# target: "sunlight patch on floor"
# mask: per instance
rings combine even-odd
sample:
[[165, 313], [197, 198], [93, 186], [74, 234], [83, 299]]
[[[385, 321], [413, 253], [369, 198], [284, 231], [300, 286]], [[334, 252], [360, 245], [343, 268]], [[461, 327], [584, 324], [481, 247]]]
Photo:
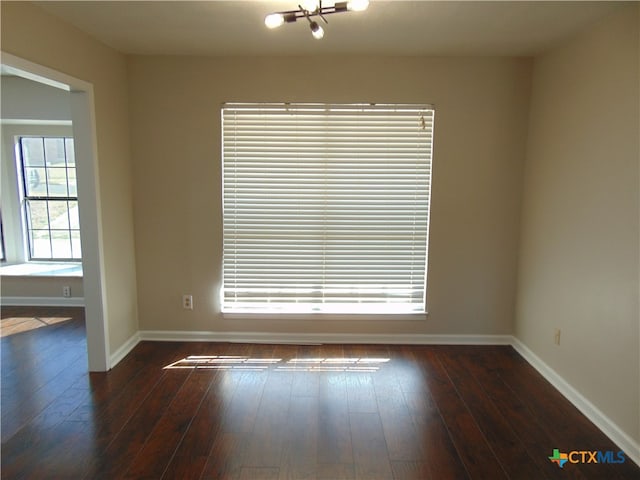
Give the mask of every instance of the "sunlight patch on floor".
[[11, 317], [7, 318], [3, 318], [0, 322], [0, 337], [4, 338], [15, 334], [53, 325], [68, 321], [72, 319], [71, 317]]
[[348, 358], [342, 357], [330, 358], [295, 358], [286, 360], [279, 358], [254, 358], [243, 356], [214, 356], [199, 355], [195, 356], [189, 356], [165, 366], [164, 369], [206, 369], [229, 370], [242, 370], [263, 371], [268, 370], [271, 365], [276, 371], [303, 372], [349, 372], [372, 373], [377, 372], [383, 364], [389, 362], [390, 358]]

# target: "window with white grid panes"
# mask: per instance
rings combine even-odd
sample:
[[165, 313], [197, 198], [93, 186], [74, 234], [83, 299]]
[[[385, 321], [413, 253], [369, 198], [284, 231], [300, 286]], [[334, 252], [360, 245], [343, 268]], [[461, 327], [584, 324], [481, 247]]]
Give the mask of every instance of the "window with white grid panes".
[[19, 169], [21, 174], [23, 193], [23, 207], [29, 256], [29, 260], [77, 261], [81, 259], [80, 233], [78, 207], [76, 169], [73, 145], [73, 139], [68, 137], [42, 137], [24, 136], [19, 138]]

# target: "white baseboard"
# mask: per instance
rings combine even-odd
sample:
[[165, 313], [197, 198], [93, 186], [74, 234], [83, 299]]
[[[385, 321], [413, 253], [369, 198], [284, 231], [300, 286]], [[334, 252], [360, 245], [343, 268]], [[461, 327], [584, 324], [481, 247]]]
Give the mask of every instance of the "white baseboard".
[[141, 333], [137, 332], [133, 335], [110, 356], [110, 368], [114, 367], [131, 352], [140, 341], [140, 334]]
[[0, 304], [4, 306], [38, 306], [61, 307], [85, 307], [84, 297], [2, 297], [0, 300]]
[[144, 330], [140, 332], [140, 340], [157, 341], [206, 341], [240, 343], [308, 344], [340, 343], [351, 344], [384, 344], [427, 345], [509, 345], [513, 342], [511, 335], [444, 335], [412, 334], [344, 334], [322, 333], [276, 333], [254, 332], [226, 332], [204, 331], [176, 331]]
[[628, 458], [640, 466], [640, 444], [634, 440], [617, 426], [617, 425], [571, 385], [560, 375], [543, 361], [524, 344], [518, 339], [514, 337], [512, 345], [516, 351], [577, 408], [621, 449], [624, 451]]

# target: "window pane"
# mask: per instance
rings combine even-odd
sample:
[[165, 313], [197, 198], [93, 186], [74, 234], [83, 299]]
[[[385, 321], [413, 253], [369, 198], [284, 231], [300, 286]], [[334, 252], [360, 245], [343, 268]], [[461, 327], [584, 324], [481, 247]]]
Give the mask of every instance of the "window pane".
[[48, 214], [47, 209], [47, 201], [42, 200], [31, 200], [28, 202], [29, 220], [29, 224], [30, 228], [36, 230], [41, 229], [48, 230], [49, 226]]
[[32, 258], [39, 259], [51, 259], [51, 248], [49, 232], [48, 230], [32, 230], [31, 235], [31, 254]]
[[44, 166], [44, 159], [43, 138], [35, 138], [23, 137], [21, 140], [23, 159], [25, 166]]
[[65, 157], [64, 138], [45, 138], [44, 141], [45, 148], [46, 162], [47, 166], [65, 166]]
[[68, 168], [67, 171], [68, 187], [69, 193], [67, 194], [71, 197], [77, 197], [77, 190], [76, 169], [74, 168]]
[[26, 167], [25, 172], [26, 196], [47, 196], [46, 173], [45, 168], [40, 167], [36, 168], [30, 167]]
[[80, 226], [79, 225], [79, 218], [78, 201], [69, 201], [68, 203], [69, 207], [69, 211], [68, 209], [70, 220], [70, 228], [73, 229], [79, 230]]
[[57, 258], [64, 259], [71, 258], [71, 240], [69, 231], [51, 231], [52, 241], [52, 257]]
[[66, 137], [65, 142], [67, 161], [67, 165], [70, 166], [75, 166], [75, 159], [74, 142], [73, 138], [67, 138]]
[[55, 167], [56, 168], [47, 168], [48, 192], [48, 196], [53, 197], [68, 197], [67, 184], [67, 169]]
[[77, 259], [81, 259], [82, 251], [81, 252], [81, 247], [80, 232], [77, 230], [72, 230], [71, 233], [71, 240], [73, 253], [72, 258]]
[[68, 213], [69, 206], [67, 201], [49, 201], [49, 223], [51, 229], [60, 229], [69, 230], [69, 211]]

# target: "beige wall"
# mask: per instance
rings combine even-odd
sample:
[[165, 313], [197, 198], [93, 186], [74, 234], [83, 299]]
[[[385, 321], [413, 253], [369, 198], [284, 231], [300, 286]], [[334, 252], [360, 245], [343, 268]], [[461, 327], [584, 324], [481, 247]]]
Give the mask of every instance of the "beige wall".
[[[28, 3], [2, 1], [1, 6], [1, 45], [3, 51], [92, 83], [94, 87], [103, 230], [106, 296], [105, 301], [108, 320], [111, 353], [116, 350], [137, 331], [136, 274], [133, 230], [132, 193], [129, 134], [127, 76], [125, 57], [74, 28]], [[85, 291], [93, 286], [87, 284]]]
[[[638, 6], [634, 5], [618, 12], [581, 36], [535, 60], [533, 76], [530, 124], [525, 175], [516, 331], [517, 337], [636, 441], [640, 441], [639, 291], [639, 93]], [[554, 328], [561, 328], [561, 345], [553, 344]]]
[[[530, 61], [525, 59], [445, 59], [360, 57], [274, 58], [211, 58], [138, 56], [129, 58], [131, 120], [134, 161], [136, 252], [141, 330], [254, 331], [258, 332], [512, 334], [522, 167], [529, 96]], [[435, 104], [434, 172], [428, 298], [429, 318], [416, 321], [353, 320], [331, 321], [254, 320], [222, 319], [218, 299], [221, 276], [221, 239], [220, 106], [227, 101], [401, 102]], [[181, 310], [181, 294], [194, 294], [194, 311]]]
[[79, 277], [63, 277], [59, 276], [53, 277], [27, 276], [3, 276], [1, 280], [1, 285], [2, 297], [22, 298], [23, 297], [43, 299], [52, 299], [57, 298], [61, 300], [67, 300], [62, 297], [63, 286], [69, 286], [71, 289], [71, 300], [82, 298], [84, 295], [83, 279]]

